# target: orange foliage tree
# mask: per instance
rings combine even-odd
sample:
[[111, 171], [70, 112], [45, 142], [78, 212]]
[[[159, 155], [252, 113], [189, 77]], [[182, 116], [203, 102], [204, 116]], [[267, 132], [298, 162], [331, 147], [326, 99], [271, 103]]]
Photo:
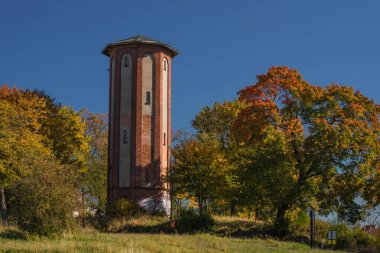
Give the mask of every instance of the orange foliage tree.
[[[351, 87], [343, 86], [334, 83], [324, 88], [309, 84], [297, 70], [286, 67], [271, 67], [267, 73], [257, 76], [257, 83], [242, 89], [239, 93], [239, 100], [245, 104], [234, 125], [234, 133], [244, 151], [243, 155], [246, 159], [244, 166], [244, 185], [251, 200], [274, 209], [276, 214], [275, 223], [280, 229], [286, 227], [285, 215], [288, 210], [299, 207], [305, 208], [309, 207], [330, 210], [334, 206], [353, 204], [358, 194], [367, 197], [368, 203], [373, 203], [374, 195], [368, 188], [374, 189], [373, 183], [379, 166], [380, 149], [379, 140], [379, 105]], [[372, 194], [360, 194], [364, 192], [371, 192]]]

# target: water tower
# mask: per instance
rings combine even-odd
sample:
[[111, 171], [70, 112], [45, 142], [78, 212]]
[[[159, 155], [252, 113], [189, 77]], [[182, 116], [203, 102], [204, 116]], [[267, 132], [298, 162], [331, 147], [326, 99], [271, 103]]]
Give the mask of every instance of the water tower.
[[170, 203], [167, 192], [168, 186], [164, 179], [168, 172], [170, 156], [171, 118], [171, 78], [172, 60], [179, 52], [167, 44], [139, 35], [127, 39], [110, 43], [103, 49], [102, 53], [110, 58], [109, 105], [109, 132], [108, 185], [108, 204], [121, 198], [125, 198], [135, 201], [148, 210], [167, 210]]

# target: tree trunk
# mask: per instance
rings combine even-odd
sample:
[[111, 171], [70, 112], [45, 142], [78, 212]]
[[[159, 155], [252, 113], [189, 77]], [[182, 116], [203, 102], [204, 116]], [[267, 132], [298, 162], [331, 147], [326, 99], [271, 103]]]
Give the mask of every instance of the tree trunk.
[[82, 215], [82, 227], [85, 227], [86, 223], [85, 225], [85, 194], [83, 189], [83, 187], [81, 191], [82, 193], [82, 206], [83, 210]]
[[231, 201], [230, 206], [230, 215], [232, 216], [236, 216], [237, 211], [236, 209], [236, 205], [235, 201]]
[[288, 210], [289, 206], [284, 204], [279, 207], [278, 207], [276, 216], [275, 225], [275, 229], [279, 236], [283, 236], [287, 235], [288, 231], [288, 225], [285, 218], [286, 211]]
[[177, 220], [179, 216], [180, 218], [181, 214], [182, 202], [179, 198], [177, 204], [178, 206], [176, 211], [177, 215], [176, 214]]
[[3, 223], [6, 223], [7, 221], [7, 208], [4, 189], [1, 185], [0, 190], [0, 202], [1, 218]]
[[203, 212], [203, 199], [201, 196], [199, 199], [199, 215], [202, 216]]

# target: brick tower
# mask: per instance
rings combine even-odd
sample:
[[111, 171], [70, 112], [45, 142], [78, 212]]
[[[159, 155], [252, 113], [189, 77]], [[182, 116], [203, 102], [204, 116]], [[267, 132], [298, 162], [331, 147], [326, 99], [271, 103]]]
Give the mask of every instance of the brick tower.
[[103, 54], [110, 57], [109, 121], [108, 196], [108, 204], [121, 198], [125, 198], [136, 201], [145, 208], [151, 211], [163, 210], [167, 211], [170, 203], [166, 190], [168, 188], [163, 179], [168, 173], [170, 154], [171, 122], [171, 59], [179, 53], [167, 44], [139, 35], [126, 39], [108, 44], [103, 50]]

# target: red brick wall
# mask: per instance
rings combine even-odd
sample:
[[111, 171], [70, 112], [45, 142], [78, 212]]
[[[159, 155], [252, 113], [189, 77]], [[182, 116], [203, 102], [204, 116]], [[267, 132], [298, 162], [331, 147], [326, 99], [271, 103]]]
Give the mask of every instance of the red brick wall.
[[[171, 124], [171, 53], [162, 47], [137, 44], [136, 45], [120, 46], [111, 49], [109, 53], [111, 58], [115, 59], [115, 100], [109, 102], [114, 104], [114, 118], [112, 136], [108, 136], [113, 139], [113, 155], [112, 168], [109, 160], [108, 197], [109, 203], [121, 198], [128, 198], [136, 201], [153, 196], [159, 196], [163, 188], [167, 188], [163, 183], [161, 177], [165, 176], [168, 171], [164, 170], [160, 161], [164, 155], [169, 162], [170, 152]], [[132, 57], [132, 112], [131, 127], [132, 125], [131, 142], [131, 186], [122, 188], [118, 187], [119, 177], [119, 173], [118, 168], [119, 164], [120, 114], [120, 62], [122, 55], [129, 53]], [[152, 117], [148, 116], [142, 117], [142, 99], [145, 99], [142, 94], [142, 59], [145, 54], [151, 54], [154, 58], [154, 67], [155, 71], [154, 80], [155, 84], [154, 93], [154, 142], [153, 153], [151, 147], [151, 143], [144, 143], [142, 139], [142, 134], [151, 134], [150, 128]], [[166, 149], [164, 148], [162, 140], [163, 133], [161, 125], [161, 99], [163, 83], [162, 71], [164, 56], [168, 61], [168, 120], [167, 143]], [[144, 169], [148, 169], [149, 177], [152, 184], [150, 187], [143, 187], [144, 179]], [[149, 166], [142, 166], [145, 164], [149, 164]]]

